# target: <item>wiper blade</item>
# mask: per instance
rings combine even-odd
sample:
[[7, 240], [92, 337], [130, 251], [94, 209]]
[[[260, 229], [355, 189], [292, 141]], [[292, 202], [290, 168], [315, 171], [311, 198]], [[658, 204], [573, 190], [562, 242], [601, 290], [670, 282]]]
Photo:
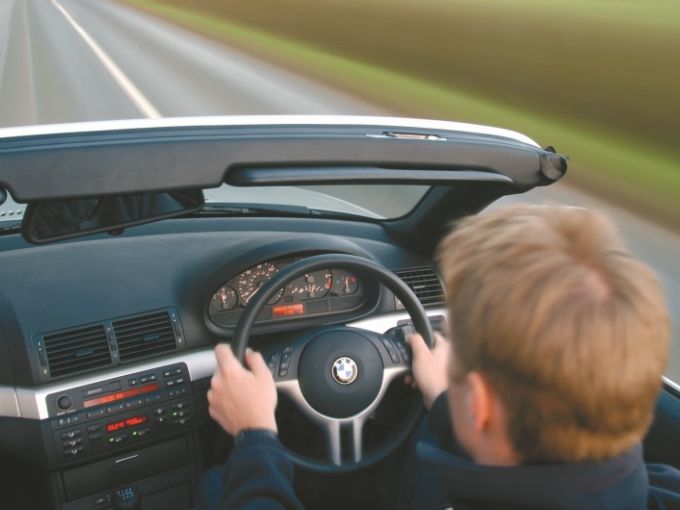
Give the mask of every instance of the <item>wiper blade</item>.
[[357, 219], [366, 220], [373, 219], [362, 215], [321, 209], [309, 208], [305, 206], [273, 204], [262, 204], [232, 203], [224, 204], [208, 203], [194, 215], [200, 216], [279, 216], [312, 217], [320, 217], [336, 219]]
[[224, 204], [206, 203], [202, 209], [197, 212], [197, 215], [215, 215], [219, 216], [223, 215], [246, 216], [260, 215], [267, 216], [308, 216], [311, 214], [310, 209], [304, 206], [284, 205], [255, 204], [241, 203], [232, 203]]

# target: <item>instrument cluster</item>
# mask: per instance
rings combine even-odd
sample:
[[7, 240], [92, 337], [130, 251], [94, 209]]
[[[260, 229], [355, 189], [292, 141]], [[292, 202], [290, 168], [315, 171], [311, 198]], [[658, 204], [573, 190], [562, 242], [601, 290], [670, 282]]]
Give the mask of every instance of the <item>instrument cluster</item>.
[[[287, 285], [274, 295], [258, 318], [258, 322], [303, 316], [318, 315], [349, 311], [361, 306], [366, 299], [361, 279], [357, 274], [346, 270], [328, 268], [303, 275]], [[230, 279], [215, 292], [210, 301], [208, 313], [212, 321], [221, 326], [232, 326], [236, 324], [241, 311], [264, 283], [273, 277], [280, 269], [303, 258], [302, 256], [263, 262], [251, 267]]]

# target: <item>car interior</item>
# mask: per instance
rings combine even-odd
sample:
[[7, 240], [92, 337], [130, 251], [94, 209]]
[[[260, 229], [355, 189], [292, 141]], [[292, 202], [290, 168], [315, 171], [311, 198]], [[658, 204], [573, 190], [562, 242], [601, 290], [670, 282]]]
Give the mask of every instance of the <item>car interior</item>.
[[[227, 461], [233, 442], [208, 415], [206, 393], [215, 367], [214, 346], [227, 341], [241, 360], [247, 346], [263, 353], [279, 389], [278, 433], [296, 466], [295, 489], [307, 508], [376, 508], [376, 480], [425, 415], [417, 393], [403, 382], [411, 359], [403, 337], [415, 329], [431, 343], [433, 330], [446, 333], [445, 293], [433, 257], [438, 241], [458, 218], [480, 212], [499, 197], [554, 184], [566, 173], [567, 158], [515, 132], [454, 123], [365, 117], [238, 117], [125, 121], [0, 129], [0, 189], [26, 209], [22, 219], [0, 225], [0, 457], [2, 508], [79, 510], [118, 508], [185, 510], [195, 508], [200, 474]], [[680, 466], [680, 386], [665, 378], [654, 422], [645, 441], [646, 460]], [[349, 385], [334, 362], [350, 356], [357, 364]]]

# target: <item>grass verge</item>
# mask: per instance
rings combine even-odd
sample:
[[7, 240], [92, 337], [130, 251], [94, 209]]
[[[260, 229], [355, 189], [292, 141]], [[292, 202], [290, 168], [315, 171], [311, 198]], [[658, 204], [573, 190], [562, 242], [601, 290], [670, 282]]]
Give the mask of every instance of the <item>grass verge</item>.
[[568, 182], [617, 202], [680, 231], [680, 163], [675, 155], [626, 136], [587, 125], [558, 114], [528, 111], [492, 99], [445, 87], [386, 69], [337, 55], [248, 26], [201, 13], [191, 9], [176, 7], [152, 0], [124, 0], [124, 2], [211, 38], [220, 40], [281, 66], [296, 71], [377, 104], [394, 113], [495, 125], [524, 132], [544, 145], [552, 144], [572, 158]]

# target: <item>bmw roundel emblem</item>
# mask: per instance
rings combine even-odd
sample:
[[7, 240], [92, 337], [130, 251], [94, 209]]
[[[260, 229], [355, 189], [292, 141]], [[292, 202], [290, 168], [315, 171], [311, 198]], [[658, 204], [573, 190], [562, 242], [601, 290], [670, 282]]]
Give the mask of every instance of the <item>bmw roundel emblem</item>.
[[346, 385], [350, 384], [356, 380], [358, 373], [358, 368], [356, 362], [350, 358], [346, 357], [342, 357], [335, 360], [332, 366], [332, 375], [335, 381], [342, 385]]

